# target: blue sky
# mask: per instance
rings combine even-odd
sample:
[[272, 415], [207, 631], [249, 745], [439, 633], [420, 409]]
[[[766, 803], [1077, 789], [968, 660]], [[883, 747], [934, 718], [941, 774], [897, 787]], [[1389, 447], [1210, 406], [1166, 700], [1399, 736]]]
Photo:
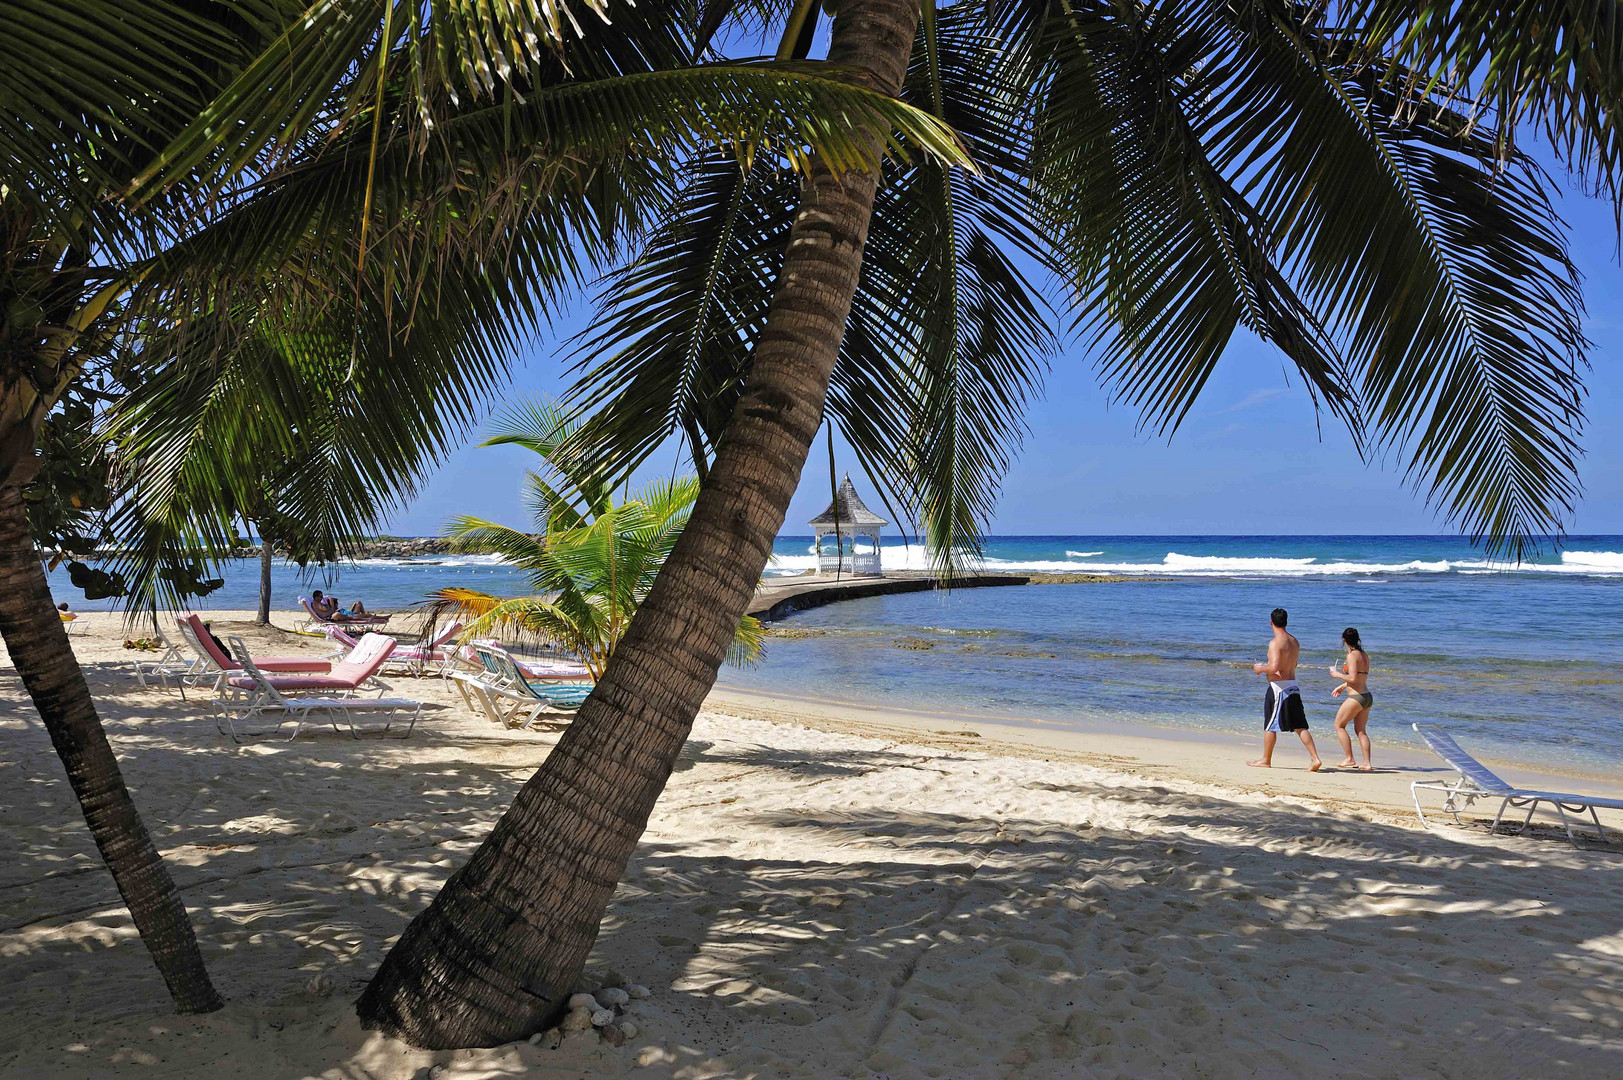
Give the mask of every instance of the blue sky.
[[[1133, 409], [1112, 405], [1081, 349], [1056, 358], [1042, 399], [1029, 410], [1030, 436], [1007, 478], [992, 534], [1275, 534], [1436, 533], [1447, 528], [1404, 483], [1398, 462], [1362, 464], [1344, 431], [1326, 414], [1321, 429], [1300, 379], [1284, 374], [1287, 361], [1256, 339], [1236, 339], [1177, 435], [1171, 441], [1138, 431]], [[1593, 342], [1581, 478], [1585, 493], [1569, 532], [1623, 534], [1623, 372], [1613, 360], [1623, 353], [1623, 272], [1615, 261], [1617, 237], [1610, 206], [1570, 189], [1562, 201], [1576, 260], [1584, 274], [1588, 333]], [[405, 535], [436, 535], [447, 518], [464, 512], [522, 526], [519, 484], [533, 456], [511, 448], [477, 448], [475, 438], [448, 458], [411, 507], [392, 522], [391, 531]], [[583, 302], [555, 322], [555, 337], [537, 344], [517, 366], [513, 396], [556, 394], [568, 383], [556, 346], [581, 326], [588, 311]], [[794, 534], [829, 501], [826, 456], [819, 443], [787, 516], [784, 532]], [[847, 454], [838, 452], [840, 469], [849, 468], [865, 496], [872, 488]]]

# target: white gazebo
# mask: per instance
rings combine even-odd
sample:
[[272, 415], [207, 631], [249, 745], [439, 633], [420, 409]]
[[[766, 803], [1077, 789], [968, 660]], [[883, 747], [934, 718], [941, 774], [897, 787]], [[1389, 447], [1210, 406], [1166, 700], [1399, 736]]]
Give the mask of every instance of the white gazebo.
[[[827, 510], [807, 523], [814, 528], [819, 574], [848, 573], [858, 575], [882, 576], [881, 555], [881, 528], [889, 523], [869, 510], [858, 496], [848, 474]], [[825, 546], [825, 539], [835, 542]]]

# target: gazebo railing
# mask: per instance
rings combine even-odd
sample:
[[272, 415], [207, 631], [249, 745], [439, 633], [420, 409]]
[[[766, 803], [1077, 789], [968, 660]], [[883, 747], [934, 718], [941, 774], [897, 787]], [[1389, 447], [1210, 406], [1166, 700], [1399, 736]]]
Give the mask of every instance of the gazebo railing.
[[835, 546], [833, 534], [819, 538], [817, 555], [818, 561], [818, 573], [822, 575], [849, 574], [882, 576], [882, 558], [878, 539], [872, 536], [842, 537], [840, 545]]

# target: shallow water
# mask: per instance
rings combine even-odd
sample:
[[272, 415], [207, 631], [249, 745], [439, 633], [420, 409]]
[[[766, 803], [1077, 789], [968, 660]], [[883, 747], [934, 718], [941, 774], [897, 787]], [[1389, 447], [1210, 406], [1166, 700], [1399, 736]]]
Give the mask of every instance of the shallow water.
[[1344, 657], [1337, 644], [1343, 626], [1357, 625], [1371, 654], [1372, 737], [1417, 746], [1409, 722], [1442, 722], [1471, 747], [1532, 763], [1614, 767], [1623, 763], [1623, 669], [1617, 662], [1623, 637], [1616, 620], [1623, 582], [1525, 581], [1487, 583], [1425, 578], [1386, 582], [1200, 580], [968, 590], [947, 597], [916, 593], [851, 601], [798, 614], [782, 625], [816, 636], [771, 640], [767, 661], [755, 670], [724, 670], [722, 685], [894, 707], [1061, 723], [1070, 726], [1134, 723], [1240, 732], [1260, 730], [1263, 681], [1249, 667], [1266, 654], [1269, 610], [1284, 605], [1304, 649], [1299, 674], [1309, 719], [1327, 756], [1336, 704], [1328, 666]]
[[[851, 601], [795, 615], [782, 626], [812, 636], [772, 639], [765, 663], [753, 670], [723, 669], [721, 685], [870, 704], [1086, 727], [1136, 725], [1256, 733], [1263, 681], [1248, 670], [1265, 653], [1268, 611], [1284, 605], [1304, 649], [1300, 673], [1309, 718], [1325, 756], [1335, 753], [1328, 665], [1343, 656], [1337, 645], [1342, 627], [1358, 626], [1372, 657], [1372, 731], [1376, 740], [1418, 745], [1408, 725], [1415, 720], [1445, 723], [1472, 748], [1532, 763], [1616, 770], [1623, 762], [1623, 536], [1578, 537], [1520, 567], [1493, 563], [1458, 537], [996, 537], [986, 542], [987, 569], [1093, 571], [1172, 579], [902, 595]], [[405, 608], [441, 586], [462, 585], [509, 596], [528, 591], [522, 575], [485, 556], [441, 556], [422, 560], [367, 560], [331, 577], [301, 577], [295, 566], [276, 566], [276, 607], [285, 609], [315, 586], [381, 608]], [[251, 608], [257, 600], [257, 560], [230, 566], [224, 588], [197, 602], [204, 608]], [[809, 537], [782, 537], [776, 547], [777, 572], [797, 573], [813, 563]], [[923, 550], [886, 540], [886, 567], [924, 566]], [[50, 575], [58, 597], [86, 609], [109, 605], [83, 603], [61, 570]]]

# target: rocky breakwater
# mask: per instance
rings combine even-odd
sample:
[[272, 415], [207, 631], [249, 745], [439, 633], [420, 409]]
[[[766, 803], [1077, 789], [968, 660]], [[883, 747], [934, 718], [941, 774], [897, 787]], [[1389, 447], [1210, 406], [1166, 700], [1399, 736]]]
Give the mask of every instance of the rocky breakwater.
[[[353, 557], [357, 559], [405, 559], [448, 554], [449, 542], [443, 538], [433, 537], [404, 538], [400, 537], [388, 537], [360, 541], [353, 548]], [[253, 544], [237, 548], [233, 556], [241, 558], [259, 558], [261, 546]]]
[[403, 559], [447, 554], [449, 550], [449, 542], [443, 538], [429, 537], [412, 538], [389, 538], [366, 542], [361, 546], [357, 557], [383, 559]]

